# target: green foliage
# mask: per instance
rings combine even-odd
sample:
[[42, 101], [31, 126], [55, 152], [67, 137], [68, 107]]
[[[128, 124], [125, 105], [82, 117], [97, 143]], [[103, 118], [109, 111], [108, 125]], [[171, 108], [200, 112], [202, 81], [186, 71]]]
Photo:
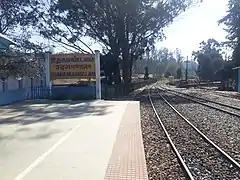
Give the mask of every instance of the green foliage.
[[166, 72], [170, 73], [170, 75], [176, 76], [176, 71], [178, 67], [182, 67], [182, 61], [183, 59], [180, 51], [177, 53], [176, 54], [177, 51], [172, 52], [170, 51], [166, 48], [161, 48], [163, 49], [156, 50], [152, 50], [150, 54], [149, 59], [146, 57], [140, 60], [138, 60], [137, 59], [135, 68], [138, 70], [138, 73], [144, 73], [144, 69], [147, 64], [149, 73], [154, 74], [156, 74], [163, 77]]
[[235, 47], [232, 55], [232, 59], [234, 63], [235, 66], [240, 66], [240, 40], [237, 45]]
[[156, 40], [164, 38], [163, 28], [172, 23], [175, 17], [176, 17], [194, 2], [198, 2], [198, 0], [172, 0], [168, 1], [150, 0], [134, 0], [128, 1], [110, 0], [106, 1], [98, 0], [75, 0], [73, 1], [62, 0], [58, 1], [54, 1], [50, 4], [49, 11], [45, 11], [44, 8], [38, 8], [39, 13], [43, 20], [38, 26], [42, 35], [45, 37], [69, 47], [78, 51], [84, 51], [81, 46], [86, 44], [81, 39], [82, 36], [88, 36], [104, 45], [108, 51], [116, 56], [121, 56], [122, 58], [123, 78], [125, 83], [128, 83], [131, 78], [131, 72], [133, 63], [133, 59], [137, 59], [142, 56], [144, 52], [148, 47], [152, 47]]
[[180, 68], [178, 68], [176, 74], [177, 74], [177, 78], [180, 79], [182, 78], [182, 69]]
[[46, 51], [47, 47], [43, 44], [39, 44], [33, 43], [28, 40], [31, 36], [28, 36], [27, 33], [22, 36], [15, 37], [14, 40], [17, 44], [14, 47], [0, 53], [0, 77], [1, 79], [5, 79], [11, 76], [15, 76], [20, 77], [27, 76], [31, 77], [38, 76], [42, 75], [44, 71], [44, 67], [43, 63], [45, 58], [44, 55], [45, 50]]
[[162, 48], [155, 53], [157, 54], [153, 57], [154, 59], [156, 64], [153, 66], [156, 70], [157, 74], [161, 75], [159, 76], [164, 76], [164, 75], [177, 77], [177, 70], [178, 68], [182, 68], [183, 59], [184, 59], [179, 49], [177, 49], [174, 51], [173, 52], [169, 51], [170, 50], [166, 48]]
[[43, 64], [40, 62], [43, 62], [44, 56], [43, 54], [28, 54], [15, 50], [16, 51], [10, 50], [9, 51], [3, 52], [0, 55], [0, 79], [4, 80], [11, 76], [19, 77], [28, 76], [32, 77], [37, 76], [43, 73]]
[[201, 42], [200, 45], [199, 50], [195, 52], [192, 54], [195, 60], [197, 60], [198, 64], [198, 67], [197, 74], [201, 80], [214, 80], [216, 72], [220, 70], [223, 67], [224, 61], [222, 57], [222, 51], [220, 43], [219, 43], [214, 39], [210, 39], [206, 42]]
[[223, 23], [227, 26], [226, 32], [227, 30], [228, 34], [227, 38], [231, 41], [235, 41], [235, 42], [239, 40], [240, 36], [240, 1], [238, 0], [229, 0], [228, 3], [228, 8], [227, 15], [218, 22]]
[[227, 37], [230, 41], [232, 46], [234, 49], [232, 57], [232, 59], [234, 62], [235, 66], [240, 66], [240, 1], [238, 0], [229, 0], [228, 4], [228, 8], [227, 15], [218, 22], [223, 23], [227, 26], [226, 31], [228, 32], [228, 36]]
[[224, 29], [228, 32], [227, 38], [231, 41], [227, 44], [233, 49], [232, 57], [230, 61], [226, 61], [223, 68], [217, 72], [218, 77], [221, 79], [222, 83], [222, 89], [227, 89], [226, 85], [229, 80], [235, 80], [237, 76], [237, 71], [232, 69], [233, 68], [237, 66], [240, 66], [240, 1], [238, 0], [229, 0], [228, 3], [228, 10], [226, 16], [219, 21], [219, 23], [223, 23], [228, 28]]
[[32, 36], [30, 29], [35, 27], [39, 23], [37, 8], [40, 3], [34, 0], [0, 0], [0, 33], [6, 35], [18, 44], [14, 46], [14, 49], [9, 49], [5, 51], [0, 53], [0, 78], [5, 79], [10, 76], [37, 76], [42, 72], [43, 68], [40, 61], [45, 58], [42, 53], [45, 48], [43, 44], [32, 43], [30, 40]]
[[[27, 67], [21, 69], [19, 64], [29, 64], [28, 62], [22, 63], [23, 59], [28, 60], [23, 58], [22, 53], [33, 53], [36, 51], [28, 49], [38, 49], [39, 52], [41, 48], [30, 42], [32, 29], [37, 30], [46, 38], [61, 44], [66, 48], [71, 48], [68, 50], [86, 52], [82, 47], [85, 46], [93, 53], [87, 44], [80, 38], [84, 36], [88, 36], [102, 44], [107, 49], [107, 53], [112, 54], [116, 59], [121, 56], [122, 60], [120, 66], [122, 66], [124, 83], [128, 83], [131, 78], [133, 61], [141, 57], [148, 48], [153, 49], [155, 41], [164, 38], [163, 28], [172, 23], [175, 18], [192, 4], [199, 0], [172, 0], [168, 1], [158, 0], [133, 0], [129, 1], [109, 0], [105, 1], [99, 0], [54, 0], [50, 1], [38, 0], [0, 0], [0, 32], [12, 38], [20, 44], [18, 48], [20, 58], [12, 58], [8, 61], [15, 69], [8, 72], [4, 69], [6, 76], [18, 74]], [[5, 54], [2, 58], [4, 62], [2, 66], [6, 66]], [[19, 34], [22, 34], [24, 38], [19, 38]], [[17, 35], [14, 33], [18, 31]]]
[[115, 56], [112, 54], [108, 53], [104, 55], [101, 55], [100, 59], [101, 69], [105, 70], [104, 71], [104, 74], [106, 79], [106, 83], [109, 85], [112, 85], [114, 81], [114, 84], [118, 84], [121, 83], [119, 64], [119, 62], [116, 56]]
[[[14, 29], [23, 27], [25, 28], [31, 25], [34, 26], [38, 22], [37, 15], [36, 17], [37, 13], [34, 8], [33, 10], [29, 4], [34, 2], [35, 1], [27, 0], [1, 0], [0, 3], [0, 33], [5, 34], [11, 34], [16, 30]], [[35, 3], [34, 6], [36, 5]]]
[[235, 71], [232, 69], [234, 66], [234, 62], [232, 61], [227, 61], [224, 63], [224, 67], [217, 72], [217, 76], [219, 77], [219, 80], [224, 81], [228, 80], [229, 79], [235, 79], [235, 76], [237, 71]]

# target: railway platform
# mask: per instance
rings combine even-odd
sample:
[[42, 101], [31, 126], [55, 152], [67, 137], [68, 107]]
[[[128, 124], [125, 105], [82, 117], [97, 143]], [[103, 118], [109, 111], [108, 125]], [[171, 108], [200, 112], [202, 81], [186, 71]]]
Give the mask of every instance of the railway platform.
[[45, 102], [30, 102], [1, 107], [0, 112], [0, 179], [9, 180], [53, 180], [77, 180], [81, 179], [86, 180], [147, 180], [148, 178], [142, 138], [140, 117], [139, 102], [133, 101], [103, 101], [81, 102], [55, 102], [47, 101]]

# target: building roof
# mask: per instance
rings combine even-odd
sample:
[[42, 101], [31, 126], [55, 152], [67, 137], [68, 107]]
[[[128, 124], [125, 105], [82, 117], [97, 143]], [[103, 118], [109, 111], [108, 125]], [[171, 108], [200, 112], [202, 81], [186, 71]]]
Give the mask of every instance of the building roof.
[[0, 51], [3, 50], [4, 50], [8, 49], [10, 45], [16, 45], [16, 43], [4, 35], [0, 33]]
[[232, 68], [234, 70], [240, 69], [240, 66]]

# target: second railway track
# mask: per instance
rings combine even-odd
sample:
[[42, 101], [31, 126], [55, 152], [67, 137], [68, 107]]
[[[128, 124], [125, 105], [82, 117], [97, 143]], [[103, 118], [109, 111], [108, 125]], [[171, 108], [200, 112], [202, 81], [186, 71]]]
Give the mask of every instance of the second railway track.
[[204, 134], [195, 128], [178, 112], [162, 97], [160, 97], [157, 90], [152, 90], [149, 94], [149, 98], [152, 106], [155, 110], [155, 112], [159, 118], [169, 135], [179, 154], [181, 156], [180, 161], [183, 160], [182, 167], [185, 167], [185, 171], [190, 179], [240, 179], [240, 165], [226, 153], [218, 147], [213, 145], [214, 143], [208, 141], [208, 139], [204, 138]]
[[174, 90], [166, 88], [159, 86], [161, 87], [156, 87], [160, 89], [159, 90], [167, 92], [178, 96], [188, 100], [208, 107], [225, 113], [235, 116], [240, 118], [240, 108], [236, 106], [228, 105], [230, 104], [225, 104], [221, 102], [214, 101], [209, 99], [205, 99], [200, 97], [191, 95]]

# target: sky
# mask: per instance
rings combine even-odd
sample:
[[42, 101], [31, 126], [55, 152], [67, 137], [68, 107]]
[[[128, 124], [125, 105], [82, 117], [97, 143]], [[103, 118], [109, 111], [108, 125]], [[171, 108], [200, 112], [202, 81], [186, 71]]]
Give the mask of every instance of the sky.
[[204, 0], [202, 3], [195, 7], [190, 9], [181, 15], [175, 22], [165, 29], [165, 34], [167, 37], [167, 39], [161, 42], [158, 42], [156, 45], [157, 48], [166, 47], [172, 50], [179, 48], [184, 56], [191, 56], [192, 51], [198, 49], [199, 43], [210, 38], [215, 38], [218, 42], [224, 41], [227, 34], [223, 29], [225, 27], [222, 25], [218, 26], [218, 21], [224, 16], [226, 15], [227, 7], [228, 0]]
[[[190, 57], [193, 51], [198, 49], [200, 42], [208, 40], [209, 38], [213, 38], [220, 42], [225, 41], [226, 33], [223, 29], [225, 27], [222, 25], [218, 26], [218, 21], [224, 16], [226, 15], [227, 7], [228, 0], [203, 0], [203, 2], [196, 6], [188, 10], [182, 14], [170, 25], [164, 29], [165, 35], [167, 37], [165, 40], [156, 43], [156, 48], [159, 49], [163, 47], [167, 47], [171, 50], [175, 50], [176, 48], [180, 49], [184, 57], [188, 56]], [[93, 50], [100, 50], [101, 52], [102, 47], [96, 43], [92, 43], [91, 48]], [[86, 37], [85, 42], [89, 40]], [[58, 47], [58, 50], [63, 49]]]

